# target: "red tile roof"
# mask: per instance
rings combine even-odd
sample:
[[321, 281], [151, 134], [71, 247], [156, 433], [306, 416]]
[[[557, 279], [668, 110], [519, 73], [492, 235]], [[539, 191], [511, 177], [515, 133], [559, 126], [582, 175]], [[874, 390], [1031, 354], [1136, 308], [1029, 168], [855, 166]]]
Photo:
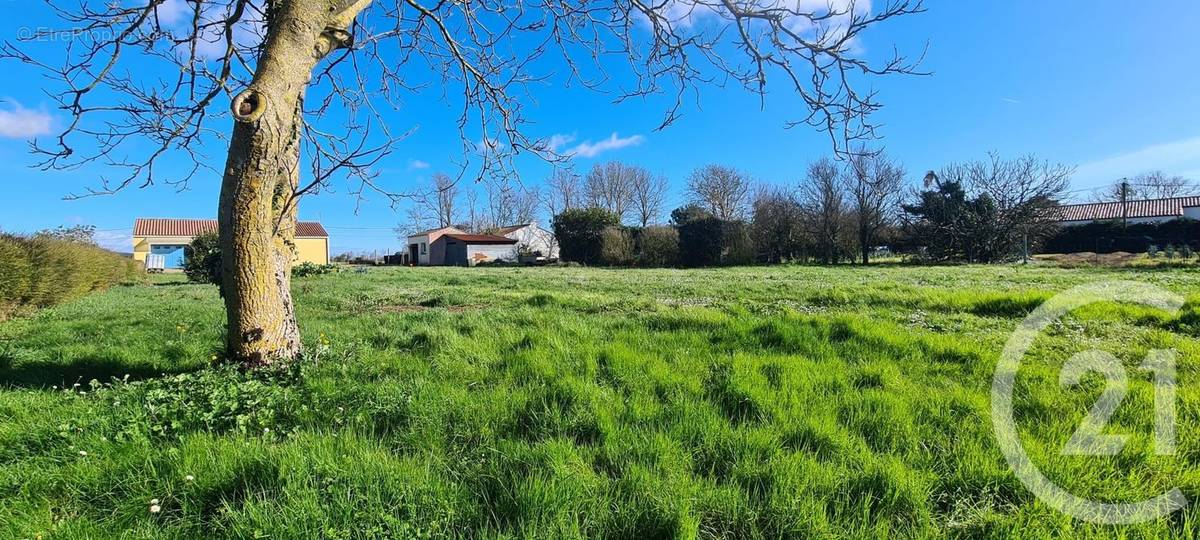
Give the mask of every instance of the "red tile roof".
[[[1181, 217], [1184, 215], [1183, 208], [1200, 206], [1200, 196], [1190, 196], [1160, 199], [1128, 201], [1124, 205], [1127, 209], [1127, 218]], [[1064, 205], [1059, 207], [1061, 221], [1108, 220], [1120, 219], [1124, 216], [1121, 202], [1105, 202], [1084, 204]]]
[[[133, 236], [155, 236], [194, 237], [204, 233], [217, 231], [217, 220], [207, 219], [172, 219], [150, 218], [136, 218], [134, 227]], [[328, 233], [319, 222], [302, 222], [297, 222], [296, 237], [329, 237]]]
[[447, 234], [443, 237], [461, 241], [468, 244], [516, 244], [517, 240], [499, 236], [484, 234]]

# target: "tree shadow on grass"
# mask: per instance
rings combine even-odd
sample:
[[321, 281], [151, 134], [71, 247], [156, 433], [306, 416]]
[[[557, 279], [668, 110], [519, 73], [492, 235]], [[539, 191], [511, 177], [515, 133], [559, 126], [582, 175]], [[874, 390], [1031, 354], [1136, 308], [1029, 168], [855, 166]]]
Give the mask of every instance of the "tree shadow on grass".
[[179, 365], [166, 368], [149, 364], [132, 364], [122, 359], [99, 356], [87, 356], [60, 362], [30, 361], [11, 362], [9, 358], [0, 358], [0, 387], [49, 388], [53, 386], [68, 387], [76, 383], [83, 385], [94, 379], [102, 383], [128, 376], [130, 381], [194, 371], [202, 366]]

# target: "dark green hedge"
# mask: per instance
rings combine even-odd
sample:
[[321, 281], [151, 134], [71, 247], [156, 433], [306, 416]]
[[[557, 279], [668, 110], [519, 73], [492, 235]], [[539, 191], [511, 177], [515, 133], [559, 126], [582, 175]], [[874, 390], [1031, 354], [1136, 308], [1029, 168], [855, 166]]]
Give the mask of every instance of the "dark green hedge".
[[135, 261], [93, 245], [39, 235], [28, 237], [0, 234], [0, 320], [26, 308], [43, 307], [70, 300], [94, 291], [104, 289], [116, 283], [138, 279], [141, 274], [139, 266]]
[[1052, 237], [1047, 240], [1040, 251], [1047, 253], [1070, 253], [1085, 252], [1108, 253], [1120, 251], [1134, 253], [1145, 253], [1151, 245], [1163, 248], [1169, 245], [1180, 247], [1186, 244], [1194, 250], [1200, 250], [1200, 221], [1183, 218], [1160, 223], [1136, 223], [1123, 227], [1120, 221], [1104, 221], [1074, 226], [1063, 227]]

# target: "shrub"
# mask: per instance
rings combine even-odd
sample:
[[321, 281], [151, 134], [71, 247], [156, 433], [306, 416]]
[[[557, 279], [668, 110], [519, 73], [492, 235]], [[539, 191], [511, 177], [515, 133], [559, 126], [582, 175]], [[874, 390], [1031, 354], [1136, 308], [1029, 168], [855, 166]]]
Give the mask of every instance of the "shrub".
[[1124, 227], [1119, 220], [1095, 222], [1079, 225], [1063, 227], [1053, 236], [1046, 241], [1041, 251], [1047, 253], [1064, 253], [1087, 252], [1105, 253], [1120, 252], [1159, 254], [1160, 246], [1172, 244], [1178, 249], [1187, 246], [1193, 250], [1200, 247], [1200, 220], [1179, 218], [1159, 223], [1132, 223]]
[[560, 248], [560, 258], [565, 261], [572, 261], [587, 264], [597, 264], [602, 262], [603, 234], [607, 227], [619, 225], [620, 219], [614, 214], [601, 208], [568, 209], [553, 218], [553, 229]]
[[25, 308], [48, 306], [70, 300], [86, 294], [139, 276], [139, 266], [132, 260], [93, 245], [72, 239], [65, 239], [49, 234], [38, 234], [30, 237], [0, 235], [0, 319], [8, 317]]
[[648, 267], [670, 267], [678, 264], [679, 250], [679, 234], [675, 228], [666, 226], [650, 226], [642, 229], [637, 237], [636, 259], [639, 266]]
[[335, 273], [340, 269], [336, 264], [328, 264], [320, 265], [310, 262], [305, 262], [292, 267], [292, 277], [303, 277]]
[[672, 220], [678, 230], [678, 242], [679, 261], [683, 266], [696, 267], [748, 264], [753, 261], [753, 245], [750, 238], [748, 228], [744, 222], [721, 220], [693, 204], [673, 211]]
[[628, 230], [619, 226], [611, 226], [604, 229], [602, 233], [601, 260], [605, 265], [614, 266], [627, 266], [633, 264], [635, 252], [633, 239]]
[[217, 284], [221, 284], [221, 255], [217, 233], [205, 233], [195, 237], [185, 249], [184, 271], [190, 282]]

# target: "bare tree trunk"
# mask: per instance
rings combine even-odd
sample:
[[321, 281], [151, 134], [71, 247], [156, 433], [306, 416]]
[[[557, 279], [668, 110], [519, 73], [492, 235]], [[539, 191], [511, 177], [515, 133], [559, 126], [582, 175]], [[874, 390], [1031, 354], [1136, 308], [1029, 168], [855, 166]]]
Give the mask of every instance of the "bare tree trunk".
[[[296, 204], [293, 198], [298, 185], [303, 98], [316, 63], [335, 48], [349, 43], [345, 28], [370, 0], [296, 0], [281, 2], [269, 25], [267, 40], [250, 86], [233, 99], [232, 110], [236, 121], [225, 168], [218, 213], [224, 296], [228, 322], [226, 344], [228, 357], [253, 367], [296, 358], [301, 353], [301, 340], [290, 290], [290, 272], [295, 253]], [[339, 11], [340, 6], [353, 12]]]

